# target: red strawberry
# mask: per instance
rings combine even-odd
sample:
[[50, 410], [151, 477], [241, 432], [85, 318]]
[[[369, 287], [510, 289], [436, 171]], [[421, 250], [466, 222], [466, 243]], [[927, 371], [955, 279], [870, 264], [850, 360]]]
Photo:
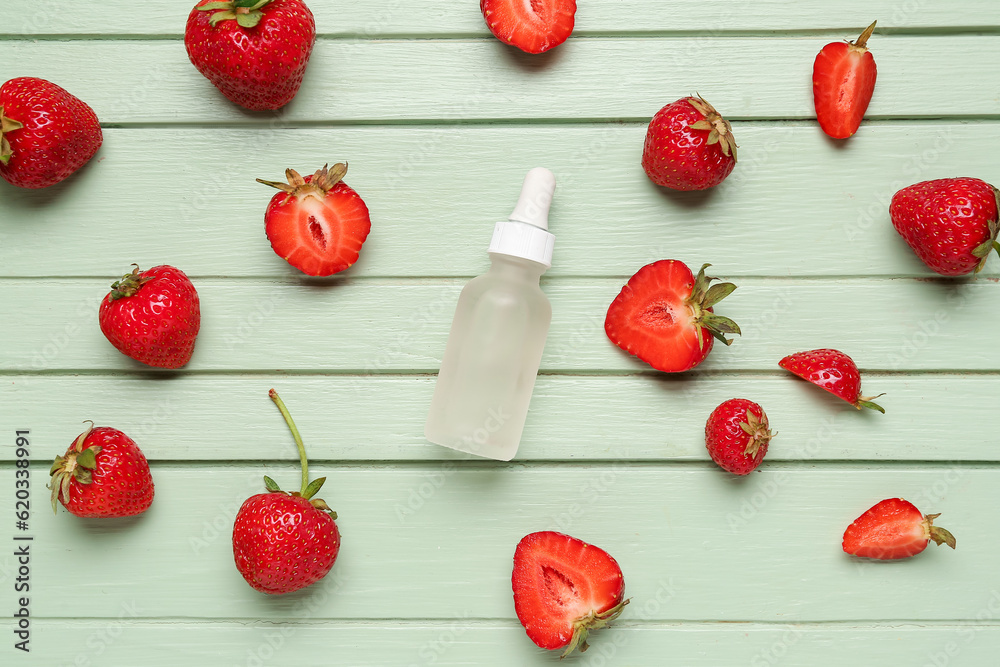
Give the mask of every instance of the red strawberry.
[[844, 139], [853, 135], [858, 129], [872, 96], [876, 80], [876, 67], [873, 56], [865, 46], [875, 27], [874, 21], [860, 36], [856, 42], [836, 42], [825, 45], [814, 61], [813, 76], [813, 88], [814, 102], [818, 121], [823, 131], [832, 138]]
[[737, 148], [730, 125], [710, 104], [700, 97], [686, 97], [664, 107], [652, 118], [647, 130], [642, 157], [642, 166], [648, 176], [655, 184], [682, 191], [703, 190], [718, 185], [732, 172], [737, 160]]
[[110, 518], [136, 515], [148, 510], [154, 495], [154, 485], [146, 458], [133, 440], [119, 430], [108, 427], [94, 428], [92, 424], [90, 428], [79, 436], [63, 455], [56, 458], [50, 471], [51, 498], [53, 510], [57, 509], [57, 498], [72, 514], [82, 517]]
[[185, 44], [189, 58], [196, 68], [231, 101], [250, 110], [276, 110], [292, 100], [300, 88], [315, 40], [316, 32], [313, 14], [301, 0], [201, 0], [189, 14], [185, 34]]
[[269, 395], [278, 407], [291, 431], [299, 453], [302, 470], [302, 485], [300, 491], [289, 493], [281, 490], [271, 478], [264, 476], [267, 492], [250, 497], [243, 503], [235, 519], [233, 533], [233, 550], [236, 567], [251, 587], [267, 594], [283, 594], [298, 590], [317, 582], [330, 571], [338, 555], [341, 539], [335, 520], [337, 516], [323, 500], [313, 498], [325, 481], [325, 477], [308, 482], [308, 464], [302, 440], [292, 418], [275, 390], [271, 388]]
[[733, 398], [720, 404], [709, 416], [705, 428], [707, 449], [712, 459], [726, 471], [739, 475], [746, 475], [756, 469], [763, 460], [773, 435], [769, 429], [767, 416], [759, 405], [749, 400]]
[[947, 530], [933, 525], [933, 521], [940, 514], [929, 514], [925, 516], [911, 503], [901, 498], [890, 498], [879, 502], [854, 521], [844, 533], [842, 545], [845, 552], [856, 556], [886, 560], [899, 559], [913, 556], [923, 551], [931, 539], [938, 545], [944, 543], [954, 549], [957, 545], [954, 536]]
[[622, 572], [614, 558], [601, 549], [570, 536], [552, 531], [530, 533], [518, 543], [514, 556], [512, 583], [515, 611], [529, 638], [542, 649], [565, 649], [563, 657], [577, 648], [586, 652], [589, 631], [604, 627], [620, 615], [628, 601], [624, 599], [624, 582]]
[[573, 32], [576, 8], [576, 0], [532, 0], [528, 2], [524, 0], [480, 0], [480, 7], [487, 25], [492, 33], [502, 42], [516, 47], [528, 53], [537, 54], [548, 50], [564, 42]]
[[713, 337], [727, 345], [732, 343], [724, 334], [741, 334], [738, 325], [730, 319], [713, 313], [713, 306], [737, 288], [731, 282], [709, 286], [713, 278], [704, 276], [708, 264], [703, 265], [696, 278], [684, 263], [677, 260], [661, 260], [643, 267], [631, 278], [611, 304], [606, 315], [605, 330], [609, 339], [622, 349], [638, 357], [656, 369], [667, 372], [679, 372], [689, 370], [703, 361], [713, 347]]
[[0, 176], [13, 185], [25, 188], [44, 188], [64, 180], [90, 160], [101, 146], [103, 137], [98, 119], [91, 107], [59, 86], [39, 78], [22, 77], [9, 80], [0, 87]]
[[860, 410], [862, 407], [876, 410], [884, 414], [884, 409], [871, 401], [885, 394], [869, 397], [861, 396], [859, 371], [854, 361], [847, 355], [835, 349], [818, 349], [789, 355], [780, 360], [779, 366], [841, 398], [850, 403]]
[[948, 276], [964, 275], [982, 270], [991, 251], [995, 249], [1000, 254], [998, 211], [1000, 207], [1000, 192], [993, 186], [976, 178], [949, 178], [922, 182], [903, 188], [894, 195], [890, 204], [890, 217], [896, 230], [924, 263], [935, 272]]
[[265, 214], [265, 231], [274, 251], [296, 268], [311, 276], [328, 276], [347, 269], [357, 261], [360, 250], [370, 231], [371, 225], [368, 209], [361, 197], [342, 180], [347, 170], [347, 164], [339, 163], [328, 169], [327, 164], [313, 175], [303, 178], [297, 171], [286, 169], [287, 183], [255, 180], [283, 191], [271, 199]]
[[99, 313], [100, 327], [107, 339], [122, 353], [147, 365], [172, 369], [180, 368], [190, 360], [200, 326], [200, 311], [198, 295], [192, 283], [182, 271], [172, 266], [162, 265], [141, 272], [137, 265], [133, 272], [112, 284], [110, 293], [102, 301]]

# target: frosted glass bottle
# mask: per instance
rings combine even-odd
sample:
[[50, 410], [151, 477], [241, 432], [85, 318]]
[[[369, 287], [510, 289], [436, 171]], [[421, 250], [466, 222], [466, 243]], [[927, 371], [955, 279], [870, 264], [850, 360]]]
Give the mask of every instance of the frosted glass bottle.
[[461, 451], [497, 460], [511, 460], [517, 451], [551, 319], [551, 305], [539, 286], [539, 277], [550, 267], [554, 237], [547, 230], [548, 211], [555, 185], [554, 175], [546, 169], [536, 168], [527, 174], [517, 206], [508, 221], [497, 223], [489, 250], [491, 266], [488, 272], [470, 281], [460, 295], [437, 381], [425, 428], [425, 437], [432, 442]]

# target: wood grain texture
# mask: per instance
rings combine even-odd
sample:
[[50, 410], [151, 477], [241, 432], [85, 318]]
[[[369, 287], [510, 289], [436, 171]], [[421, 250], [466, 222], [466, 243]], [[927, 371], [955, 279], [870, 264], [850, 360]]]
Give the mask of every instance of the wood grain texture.
[[[277, 114], [247, 112], [231, 104], [190, 64], [180, 40], [62, 41], [0, 41], [0, 59], [10, 71], [27, 71], [61, 84], [88, 101], [104, 124], [189, 122], [228, 126], [294, 122], [395, 122], [419, 120], [484, 121], [593, 119], [647, 120], [663, 105], [685, 95], [701, 93], [730, 119], [799, 119], [815, 117], [810, 85], [811, 63], [829, 37], [778, 37], [765, 40], [750, 37], [596, 38], [572, 41], [539, 57], [513, 51], [495, 39], [318, 41], [302, 87], [295, 100]], [[925, 36], [887, 36], [878, 43], [879, 86], [867, 112], [867, 118], [1000, 117], [1000, 69], [977, 69], [975, 85], [954, 94], [954, 71], [968, 67], [970, 52], [981, 62], [1000, 62], [1000, 41], [989, 35], [936, 36], [933, 49], [926, 48]]]
[[[133, 667], [136, 654], [147, 656], [143, 667], [174, 667], [181, 662], [192, 667], [213, 667], [219, 664], [253, 667], [265, 664], [292, 664], [304, 667], [328, 667], [332, 664], [380, 667], [420, 667], [443, 664], [459, 667], [498, 667], [566, 664], [530, 644], [517, 624], [459, 619], [435, 622], [304, 622], [194, 623], [183, 619], [153, 624], [128, 620], [134, 606], [122, 605], [123, 619], [78, 622], [40, 621], [37, 628], [41, 649], [34, 659], [60, 667], [71, 665], [75, 659], [97, 661], [104, 667]], [[995, 620], [1000, 602], [984, 601], [984, 611], [992, 616], [972, 625], [911, 623], [873, 626], [787, 623], [777, 624], [636, 624], [623, 618], [612, 630], [592, 634], [590, 651], [572, 662], [587, 667], [618, 665], [662, 667], [664, 647], [668, 647], [672, 662], [693, 667], [717, 667], [722, 664], [764, 667], [781, 664], [849, 664], [934, 665], [934, 660], [947, 660], [948, 667], [980, 667], [991, 663], [1000, 632]], [[209, 659], [202, 647], [211, 645], [215, 654]]]
[[[263, 212], [273, 191], [254, 182], [255, 177], [278, 179], [286, 166], [310, 173], [326, 162], [348, 161], [347, 181], [365, 198], [374, 224], [359, 261], [343, 276], [470, 276], [483, 271], [492, 224], [510, 214], [527, 165], [545, 165], [555, 172], [558, 182], [550, 223], [557, 240], [551, 276], [627, 276], [648, 262], [681, 257], [696, 267], [706, 261], [728, 276], [933, 276], [896, 233], [888, 217], [888, 203], [896, 190], [920, 180], [970, 174], [1000, 184], [1000, 168], [981, 142], [1000, 143], [1000, 122], [889, 123], [864, 125], [855, 143], [833, 144], [814, 124], [736, 123], [741, 161], [725, 183], [709, 193], [677, 193], [652, 185], [639, 166], [646, 123], [585, 125], [341, 127], [254, 132], [235, 129], [108, 129], [97, 161], [57, 188], [30, 192], [0, 183], [0, 276], [116, 276], [136, 262], [145, 267], [168, 260], [192, 276], [267, 276], [290, 279], [301, 275], [273, 252], [263, 232]], [[990, 258], [984, 276], [1000, 276], [1000, 259]], [[156, 160], [149, 161], [149, 144], [157, 145]], [[447, 243], [447, 261], [441, 261], [442, 243]]]
[[[936, 461], [946, 470], [959, 463], [1000, 461], [993, 422], [980, 417], [991, 412], [1000, 391], [998, 375], [866, 375], [864, 386], [871, 393], [885, 392], [886, 416], [858, 411], [839, 399], [779, 370], [775, 376], [698, 373], [683, 377], [608, 377], [544, 375], [538, 378], [517, 460], [708, 462], [703, 429], [709, 412], [724, 400], [738, 396], [757, 401], [765, 408], [776, 435], [763, 466], [780, 461]], [[422, 434], [435, 378], [426, 376], [316, 376], [240, 375], [236, 376], [190, 375], [155, 382], [144, 376], [16, 376], [0, 384], [0, 404], [23, 406], [12, 428], [32, 425], [39, 460], [60, 455], [82, 429], [84, 418], [119, 428], [133, 437], [152, 461], [225, 461], [238, 454], [248, 460], [297, 462], [297, 455], [285, 425], [267, 397], [267, 389], [276, 387], [295, 417], [313, 462], [366, 461], [460, 461], [454, 451], [428, 443]], [[13, 460], [14, 449], [0, 448], [2, 460]], [[123, 412], [123, 401], [135, 407]], [[955, 424], [963, 424], [959, 437]]]
[[[628, 32], [694, 31], [711, 37], [721, 32], [735, 30], [773, 31], [788, 30], [844, 29], [844, 37], [856, 37], [863, 26], [850, 23], [854, 16], [878, 18], [880, 29], [994, 28], [1000, 26], [1000, 14], [990, 0], [963, 0], [962, 12], [938, 3], [902, 2], [895, 0], [842, 0], [834, 5], [800, 5], [771, 0], [733, 7], [730, 3], [689, 0], [667, 0], [656, 3], [579, 3], [574, 35]], [[7, 0], [3, 35], [182, 35], [186, 18], [195, 0], [165, 0], [136, 13], [134, 5], [124, 0], [110, 0], [91, 7], [59, 4], [56, 0]], [[448, 34], [490, 36], [475, 2], [459, 4], [445, 0], [370, 0], [361, 4], [342, 0], [327, 0], [309, 3], [320, 34], [372, 38], [388, 35], [444, 35]]]
[[[108, 281], [52, 279], [3, 281], [10, 315], [0, 326], [0, 335], [9, 340], [0, 370], [42, 372], [81, 370], [179, 377], [189, 371], [342, 372], [437, 372], [462, 281], [438, 279], [399, 281], [304, 280], [287, 283], [211, 279], [196, 282], [203, 312], [202, 327], [192, 360], [181, 373], [156, 371], [122, 355], [106, 341], [95, 322], [97, 307], [109, 288]], [[739, 323], [744, 333], [728, 348], [721, 346], [690, 374], [718, 371], [761, 370], [776, 372], [778, 360], [794, 351], [834, 346], [852, 356], [862, 369], [898, 371], [999, 371], [1000, 354], [993, 339], [979, 332], [1000, 327], [1000, 311], [995, 308], [999, 288], [996, 281], [841, 280], [837, 281], [747, 279], [717, 310]], [[618, 349], [607, 338], [602, 327], [607, 307], [619, 292], [625, 279], [551, 279], [543, 287], [553, 306], [553, 320], [542, 362], [542, 372], [634, 373], [652, 372], [649, 366]]]
[[[664, 621], [877, 621], [881, 619], [974, 620], [997, 586], [991, 567], [1000, 544], [993, 514], [981, 510], [995, 500], [1000, 468], [962, 466], [945, 476], [939, 467], [874, 469], [836, 465], [768, 471], [737, 480], [710, 466], [675, 468], [629, 464], [570, 465], [472, 464], [313, 466], [313, 474], [328, 477], [321, 495], [337, 512], [343, 543], [334, 571], [314, 587], [283, 596], [264, 596], [247, 586], [232, 564], [231, 526], [238, 507], [251, 494], [263, 492], [262, 474], [286, 486], [300, 478], [291, 464], [247, 465], [234, 462], [228, 465], [158, 465], [153, 472], [157, 493], [150, 510], [138, 518], [85, 522], [64, 512], [37, 511], [33, 520], [36, 538], [32, 569], [37, 582], [55, 582], [72, 563], [102, 562], [105, 575], [78, 582], [69, 598], [59, 586], [43, 585], [33, 595], [36, 617], [115, 618], [124, 604], [137, 601], [141, 616], [291, 620], [295, 619], [514, 618], [510, 589], [511, 559], [517, 540], [533, 530], [562, 530], [610, 551], [623, 568], [627, 592], [638, 609], [659, 595], [671, 597], [650, 619]], [[936, 547], [907, 561], [868, 562], [845, 555], [839, 545], [846, 525], [880, 499], [896, 495], [908, 498], [927, 512], [942, 512], [938, 523], [955, 533], [959, 548]], [[5, 463], [0, 479], [11, 489], [12, 467]], [[41, 462], [32, 469], [37, 479], [44, 477], [49, 464]], [[36, 497], [41, 511], [46, 493], [38, 484]], [[753, 563], [752, 575], [739, 564]]]

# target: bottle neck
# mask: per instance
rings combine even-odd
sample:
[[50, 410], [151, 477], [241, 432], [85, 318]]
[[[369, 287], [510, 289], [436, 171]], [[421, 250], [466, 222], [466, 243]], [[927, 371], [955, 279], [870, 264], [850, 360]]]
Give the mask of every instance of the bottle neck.
[[543, 264], [519, 257], [496, 252], [489, 253], [491, 260], [490, 274], [506, 278], [538, 283], [540, 277], [548, 268]]

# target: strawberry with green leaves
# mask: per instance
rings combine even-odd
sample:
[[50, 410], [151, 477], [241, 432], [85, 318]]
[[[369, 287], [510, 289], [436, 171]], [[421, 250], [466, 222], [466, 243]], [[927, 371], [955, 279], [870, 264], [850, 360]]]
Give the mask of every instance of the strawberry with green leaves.
[[311, 12], [302, 0], [200, 0], [188, 17], [184, 39], [189, 59], [196, 68], [232, 102], [250, 110], [258, 111], [279, 109], [291, 101], [300, 88], [316, 37], [315, 21]]
[[881, 501], [857, 518], [845, 531], [842, 542], [842, 548], [846, 553], [857, 556], [882, 560], [893, 560], [911, 557], [924, 551], [931, 541], [938, 545], [947, 544], [951, 549], [956, 549], [956, 540], [950, 531], [932, 524], [939, 514], [924, 515], [911, 503], [901, 498], [890, 498]]
[[712, 105], [700, 97], [686, 97], [665, 106], [653, 117], [648, 126], [643, 151], [641, 164], [648, 177], [658, 185], [682, 191], [703, 190], [719, 185], [734, 169], [737, 159], [737, 148], [730, 123], [718, 113]]
[[713, 461], [726, 471], [738, 475], [747, 475], [759, 466], [767, 452], [769, 444], [774, 435], [769, 429], [768, 418], [759, 404], [745, 399], [734, 398], [723, 402], [710, 415], [705, 426], [706, 446]]
[[133, 271], [114, 283], [100, 305], [99, 322], [102, 331], [111, 344], [124, 354], [149, 366], [174, 369], [184, 366], [191, 359], [200, 325], [200, 302], [196, 289], [183, 271], [168, 265], [160, 265], [142, 272], [137, 265]]
[[1000, 190], [982, 180], [974, 178], [946, 178], [922, 182], [903, 188], [894, 195], [890, 204], [890, 216], [894, 227], [919, 258], [933, 271], [944, 276], [959, 276], [981, 271], [994, 250], [1000, 253], [999, 231]]
[[543, 531], [530, 534], [521, 539], [515, 550], [512, 577], [512, 584], [515, 612], [530, 639], [539, 647], [552, 650], [564, 648], [563, 658], [574, 650], [587, 651], [589, 632], [604, 627], [620, 615], [628, 601], [624, 597], [624, 581], [621, 569], [616, 560], [602, 549], [565, 534], [551, 531]]
[[302, 483], [299, 491], [285, 493], [270, 477], [264, 477], [267, 492], [250, 497], [243, 503], [235, 518], [232, 540], [236, 568], [252, 588], [268, 594], [284, 594], [312, 585], [327, 575], [339, 554], [341, 537], [335, 520], [337, 516], [323, 500], [314, 497], [325, 481], [325, 477], [309, 482], [307, 458], [301, 436], [287, 409], [275, 390], [271, 388], [269, 395], [279, 409], [290, 429], [298, 449], [302, 473]]
[[116, 518], [136, 515], [146, 511], [151, 505], [154, 494], [154, 485], [147, 460], [135, 442], [121, 431], [108, 427], [96, 427], [92, 425], [71, 444], [65, 454], [56, 458], [50, 470], [50, 482], [52, 507], [55, 512], [59, 501], [74, 515], [87, 518]]
[[87, 104], [64, 89], [44, 79], [21, 77], [6, 81], [0, 88], [0, 176], [13, 185], [24, 188], [37, 189], [51, 186], [67, 178], [90, 160], [102, 145], [103, 135], [97, 116]]
[[696, 278], [683, 262], [676, 260], [661, 260], [641, 268], [628, 282], [610, 305], [605, 319], [605, 331], [609, 339], [620, 348], [638, 357], [656, 369], [666, 372], [681, 372], [691, 369], [703, 361], [712, 349], [714, 339], [728, 346], [732, 342], [725, 334], [740, 334], [739, 326], [732, 320], [714, 313], [714, 307], [737, 288], [733, 283], [710, 284], [715, 278], [704, 275], [709, 264], [703, 265]]
[[310, 176], [303, 177], [293, 169], [286, 169], [287, 183], [257, 179], [257, 182], [273, 187], [282, 191], [273, 196], [265, 212], [265, 232], [275, 252], [294, 267], [311, 276], [328, 276], [347, 269], [357, 261], [362, 247], [371, 229], [369, 210], [360, 195], [342, 180], [347, 171], [347, 163], [337, 163], [332, 168], [327, 165]]
[[852, 358], [839, 350], [825, 348], [800, 352], [786, 356], [779, 361], [779, 366], [851, 404], [858, 409], [867, 408], [884, 414], [885, 410], [873, 401], [884, 394], [873, 396], [862, 396], [860, 372]]

